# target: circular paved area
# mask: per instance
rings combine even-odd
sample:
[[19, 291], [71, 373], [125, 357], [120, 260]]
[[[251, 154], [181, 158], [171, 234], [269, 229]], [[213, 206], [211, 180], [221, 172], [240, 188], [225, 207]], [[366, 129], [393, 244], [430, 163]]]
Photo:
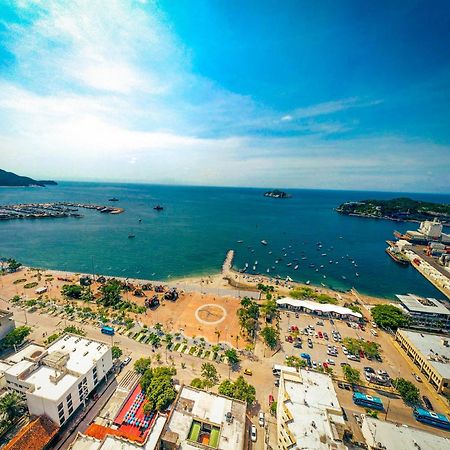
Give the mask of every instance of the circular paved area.
[[201, 306], [196, 310], [195, 315], [196, 319], [201, 323], [207, 325], [216, 325], [222, 322], [226, 318], [227, 314], [225, 308], [220, 305], [214, 304], [206, 304]]

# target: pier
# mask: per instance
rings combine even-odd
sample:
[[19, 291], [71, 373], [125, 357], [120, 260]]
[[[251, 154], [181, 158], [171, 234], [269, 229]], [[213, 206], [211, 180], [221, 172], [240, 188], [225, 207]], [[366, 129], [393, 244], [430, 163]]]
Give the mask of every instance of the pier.
[[447, 275], [436, 269], [424, 259], [416, 253], [412, 251], [408, 250], [404, 252], [406, 256], [410, 261], [412, 266], [420, 273], [441, 292], [450, 300], [450, 273]]
[[99, 211], [100, 213], [119, 214], [123, 212], [123, 208], [112, 207], [99, 205], [68, 202], [51, 202], [47, 203], [34, 203], [26, 204], [0, 205], [0, 220], [29, 219], [56, 218], [72, 217], [73, 218], [81, 218], [84, 216], [78, 212], [78, 209], [91, 209]]
[[227, 254], [222, 267], [222, 273], [226, 275], [230, 273], [232, 268], [232, 265], [234, 257], [234, 250], [229, 250], [227, 253]]

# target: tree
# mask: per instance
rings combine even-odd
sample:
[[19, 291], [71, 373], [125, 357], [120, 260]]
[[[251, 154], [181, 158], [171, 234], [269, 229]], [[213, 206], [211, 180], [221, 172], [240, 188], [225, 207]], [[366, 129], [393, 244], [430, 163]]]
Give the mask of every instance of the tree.
[[213, 364], [206, 362], [204, 363], [203, 363], [201, 367], [201, 371], [202, 377], [203, 377], [205, 382], [205, 386], [210, 387], [214, 386], [214, 385], [218, 384], [219, 380], [219, 376], [216, 368]]
[[70, 284], [64, 284], [61, 289], [61, 293], [65, 298], [72, 299], [80, 299], [82, 295], [83, 291], [83, 289], [80, 285]]
[[236, 365], [240, 362], [240, 359], [238, 355], [236, 350], [233, 348], [229, 349], [227, 349], [224, 353], [228, 360], [228, 364], [231, 366]]
[[360, 382], [360, 371], [357, 369], [353, 368], [350, 366], [344, 366], [343, 369], [344, 376], [346, 380], [347, 381], [352, 384], [356, 384]]
[[154, 327], [157, 331], [162, 332], [163, 327], [162, 324], [158, 322], [159, 323], [156, 323]]
[[151, 358], [141, 358], [137, 360], [136, 360], [134, 364], [134, 370], [138, 373], [142, 375], [150, 368], [151, 364]]
[[261, 330], [261, 335], [265, 343], [269, 348], [273, 350], [277, 345], [278, 339], [278, 331], [273, 327], [267, 326]]
[[397, 378], [393, 380], [393, 385], [400, 394], [405, 403], [412, 404], [416, 404], [420, 402], [420, 392], [418, 388], [411, 382], [403, 378]]
[[116, 309], [119, 308], [122, 301], [121, 295], [122, 287], [122, 283], [115, 279], [110, 279], [105, 282], [100, 288], [101, 297], [98, 302], [106, 307], [111, 307]]
[[203, 389], [204, 385], [204, 380], [200, 378], [195, 378], [191, 381], [190, 386], [191, 386], [198, 389]]
[[17, 419], [22, 416], [26, 408], [25, 403], [22, 397], [16, 392], [7, 392], [0, 400], [0, 413], [5, 417], [8, 422], [13, 422]]
[[73, 325], [71, 325], [66, 327], [65, 327], [63, 331], [65, 333], [70, 333], [75, 334], [81, 336], [85, 336], [86, 334], [86, 332], [80, 328], [77, 327]]
[[275, 318], [279, 315], [278, 306], [275, 299], [268, 299], [261, 305], [261, 309], [267, 320], [270, 322]]
[[149, 342], [153, 347], [157, 347], [160, 343], [160, 337], [155, 333], [150, 333], [149, 338]]
[[155, 410], [161, 411], [167, 409], [175, 399], [177, 394], [173, 384], [172, 376], [176, 374], [176, 369], [169, 367], [160, 367], [153, 369], [147, 369], [141, 379], [141, 387], [145, 394], [149, 406], [145, 407], [147, 412]]
[[361, 351], [370, 357], [374, 357], [379, 355], [379, 351], [380, 345], [377, 343], [370, 341], [365, 341], [361, 339], [349, 338], [344, 338], [343, 343], [351, 354], [358, 355], [360, 351]]
[[253, 386], [246, 382], [243, 376], [239, 376], [235, 382], [228, 380], [223, 381], [219, 386], [218, 390], [219, 394], [244, 401], [249, 405], [251, 405], [255, 402], [256, 398], [256, 390]]
[[7, 334], [6, 335], [1, 342], [1, 346], [4, 348], [10, 348], [21, 344], [24, 340], [31, 332], [31, 327], [25, 326], [19, 326]]
[[14, 259], [11, 258], [7, 260], [7, 271], [13, 273], [11, 272], [16, 272], [22, 265], [22, 264]]
[[56, 333], [49, 335], [45, 341], [46, 344], [48, 345], [55, 341], [56, 340], [60, 337], [60, 335], [59, 333]]
[[165, 342], [167, 347], [171, 347], [170, 346], [172, 343], [173, 339], [173, 335], [169, 333], [167, 333], [164, 338], [164, 342]]
[[290, 357], [286, 358], [286, 365], [290, 367], [293, 367], [297, 369], [301, 368], [305, 368], [307, 365], [306, 360], [302, 358], [300, 358], [296, 356], [288, 356]]
[[270, 411], [271, 415], [275, 416], [276, 418], [277, 408], [277, 403], [275, 400], [270, 406]]
[[111, 350], [112, 350], [112, 357], [113, 359], [117, 359], [121, 357], [123, 353], [119, 346], [113, 346]]
[[371, 312], [373, 319], [377, 325], [383, 328], [388, 328], [394, 330], [400, 327], [406, 326], [409, 322], [408, 318], [401, 309], [393, 305], [387, 304], [383, 304], [381, 305], [377, 305], [372, 308]]

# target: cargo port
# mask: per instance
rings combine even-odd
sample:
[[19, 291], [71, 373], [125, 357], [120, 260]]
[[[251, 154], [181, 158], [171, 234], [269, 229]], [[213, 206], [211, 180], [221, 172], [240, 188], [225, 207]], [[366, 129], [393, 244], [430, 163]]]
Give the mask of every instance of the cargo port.
[[400, 251], [394, 242], [387, 240], [386, 243], [390, 246], [385, 249], [385, 250], [388, 255], [397, 263], [403, 266], [408, 266], [410, 263], [409, 259]]

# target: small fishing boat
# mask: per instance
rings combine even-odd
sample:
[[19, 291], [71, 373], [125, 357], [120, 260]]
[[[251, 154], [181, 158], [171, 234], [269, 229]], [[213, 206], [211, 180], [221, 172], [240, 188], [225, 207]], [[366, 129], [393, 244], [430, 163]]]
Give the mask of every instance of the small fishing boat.
[[277, 260], [276, 259], [275, 264], [278, 264], [279, 262], [279, 260]]
[[237, 243], [242, 243], [245, 241], [242, 240], [238, 240]]
[[257, 265], [258, 265], [258, 260], [256, 260], [254, 264]]
[[293, 266], [292, 265], [292, 264], [290, 261], [288, 264], [287, 262], [287, 267]]
[[321, 256], [327, 256], [327, 254], [326, 253], [322, 253]]
[[287, 253], [286, 253], [282, 256], [287, 257]]
[[294, 268], [294, 270], [298, 270], [299, 266], [300, 265], [295, 265]]
[[268, 242], [265, 240], [261, 240], [261, 244], [266, 246], [267, 244], [268, 246]]
[[316, 268], [316, 272], [320, 271], [318, 270], [320, 269]]
[[252, 270], [255, 271], [256, 271], [256, 267], [257, 266], [253, 265]]
[[128, 237], [129, 239], [134, 238], [135, 238], [135, 235], [133, 234], [129, 234]]
[[274, 252], [270, 251], [268, 253], [269, 255], [273, 253]]
[[321, 284], [323, 287], [327, 287], [326, 286], [322, 281]]
[[329, 264], [332, 264], [334, 262], [331, 260], [330, 259]]
[[268, 269], [267, 267], [266, 272], [269, 273], [270, 271], [269, 267]]
[[320, 265], [320, 268], [324, 268], [324, 265]]
[[304, 283], [307, 285], [310, 285], [310, 280], [308, 280]]
[[139, 223], [143, 222], [142, 221], [142, 219], [139, 219]]
[[110, 202], [115, 202], [120, 201], [115, 197], [113, 197], [107, 200]]
[[323, 278], [326, 279], [326, 275], [323, 275]]
[[357, 273], [355, 273], [356, 277], [359, 277], [359, 274]]
[[342, 275], [341, 278], [344, 280], [348, 279], [345, 277], [347, 276]]
[[153, 209], [158, 211], [162, 211], [164, 208], [160, 205], [159, 204], [155, 206], [154, 205]]
[[248, 268], [249, 265], [247, 261], [245, 264], [246, 269], [247, 268]]
[[305, 260], [307, 260], [307, 258], [308, 257], [304, 256], [300, 259]]

